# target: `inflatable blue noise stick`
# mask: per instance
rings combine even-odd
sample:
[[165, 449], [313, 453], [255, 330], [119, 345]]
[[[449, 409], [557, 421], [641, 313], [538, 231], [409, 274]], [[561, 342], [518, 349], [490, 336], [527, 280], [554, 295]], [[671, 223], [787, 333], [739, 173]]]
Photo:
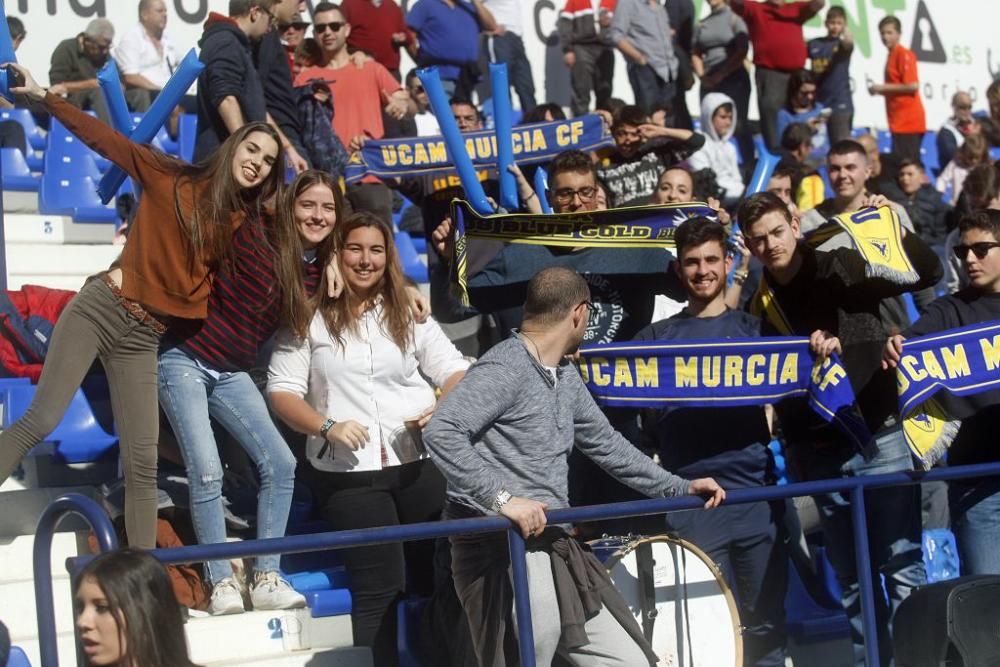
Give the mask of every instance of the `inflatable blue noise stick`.
[[[182, 60], [172, 76], [156, 98], [130, 136], [131, 140], [137, 143], [149, 143], [154, 138], [175, 108], [204, 68], [204, 64], [199, 61], [192, 48]], [[118, 167], [113, 165], [103, 176], [98, 187], [98, 192], [103, 202], [107, 203], [112, 199], [126, 178], [126, 174]]]
[[133, 116], [129, 111], [121, 83], [119, 71], [115, 59], [110, 57], [107, 62], [97, 73], [97, 78], [103, 95], [106, 102], [114, 129], [128, 137], [132, 135], [134, 128]]
[[428, 96], [432, 111], [436, 117], [449, 155], [455, 167], [467, 199], [474, 210], [481, 215], [491, 215], [496, 212], [487, 198], [465, 147], [465, 142], [462, 137], [450, 108], [449, 102], [443, 90], [437, 68], [430, 67], [417, 69], [417, 74]]
[[547, 173], [543, 166], [539, 166], [536, 171], [534, 177], [534, 188], [544, 214], [552, 214], [553, 210], [548, 199], [548, 182]]
[[[5, 20], [0, 20], [0, 63], [17, 63], [17, 59], [8, 25]], [[13, 96], [10, 92], [9, 87], [8, 78], [6, 70], [0, 69], [0, 93], [8, 100], [13, 102]], [[6, 16], [5, 6], [3, 0], [0, 0], [0, 11]]]
[[767, 184], [779, 161], [780, 157], [771, 153], [764, 148], [760, 148], [756, 166], [747, 188], [745, 196], [748, 196], [765, 191]]
[[497, 144], [497, 168], [500, 190], [500, 205], [509, 211], [517, 211], [520, 207], [516, 179], [508, 168], [514, 161], [512, 131], [512, 110], [507, 68], [506, 63], [490, 63], [489, 68], [491, 80], [494, 115], [494, 128]]

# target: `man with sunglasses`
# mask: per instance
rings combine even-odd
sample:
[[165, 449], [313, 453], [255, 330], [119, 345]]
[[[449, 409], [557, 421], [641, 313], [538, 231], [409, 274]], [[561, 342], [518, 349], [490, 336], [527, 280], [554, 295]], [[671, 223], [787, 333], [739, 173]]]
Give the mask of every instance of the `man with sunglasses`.
[[[413, 115], [415, 109], [408, 93], [382, 64], [370, 59], [359, 67], [354, 63], [348, 50], [348, 42], [352, 29], [343, 11], [336, 5], [329, 2], [320, 2], [313, 7], [313, 34], [323, 50], [323, 63], [319, 66], [305, 68], [296, 76], [295, 87], [312, 84], [326, 84], [332, 94], [335, 112], [333, 119], [333, 130], [350, 152], [359, 150], [366, 139], [382, 139], [386, 134], [383, 113], [397, 121]], [[355, 210], [367, 210], [387, 221], [392, 221], [392, 195], [385, 183], [372, 176], [368, 176], [347, 188], [347, 196]]]
[[52, 54], [49, 75], [51, 93], [66, 97], [69, 102], [81, 109], [94, 111], [103, 121], [110, 124], [110, 117], [97, 80], [97, 72], [107, 61], [111, 53], [111, 48], [115, 33], [113, 24], [107, 18], [99, 18], [91, 21], [83, 32], [75, 37], [61, 41]]
[[[892, 336], [887, 340], [883, 354], [883, 368], [895, 368], [900, 359], [903, 341], [909, 338], [985, 322], [1000, 320], [1000, 211], [988, 209], [965, 215], [958, 224], [960, 239], [953, 251], [968, 277], [969, 286], [954, 294], [944, 296], [930, 304], [923, 316], [901, 335]], [[1000, 574], [1000, 477], [949, 481], [949, 504], [952, 530], [956, 536], [963, 575]], [[948, 451], [949, 466], [1000, 462], [996, 443], [996, 427], [1000, 420], [1000, 389], [961, 399], [973, 415], [962, 420], [958, 433]]]
[[200, 51], [199, 58], [205, 66], [198, 79], [198, 131], [195, 144], [194, 161], [200, 161], [212, 154], [228, 136], [247, 123], [268, 120], [268, 112], [261, 81], [252, 56], [251, 46], [269, 33], [274, 23], [272, 9], [278, 0], [231, 0], [229, 4], [230, 17], [212, 11], [206, 20], [203, 34], [199, 42]]

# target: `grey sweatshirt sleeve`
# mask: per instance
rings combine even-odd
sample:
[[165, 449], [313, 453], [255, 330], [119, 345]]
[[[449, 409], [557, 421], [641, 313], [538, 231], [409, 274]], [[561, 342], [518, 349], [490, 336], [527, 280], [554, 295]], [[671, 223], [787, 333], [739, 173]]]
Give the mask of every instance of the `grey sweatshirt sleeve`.
[[613, 428], [595, 403], [579, 376], [575, 374], [565, 374], [573, 378], [566, 380], [573, 382], [577, 391], [575, 419], [576, 447], [618, 481], [650, 497], [667, 497], [687, 495], [690, 482], [660, 467]]
[[485, 509], [490, 509], [497, 494], [506, 487], [500, 472], [480, 455], [474, 442], [478, 436], [509, 408], [517, 393], [517, 375], [498, 362], [480, 360], [438, 405], [431, 420], [422, 433], [423, 440], [435, 464], [446, 478], [452, 490], [475, 501]]

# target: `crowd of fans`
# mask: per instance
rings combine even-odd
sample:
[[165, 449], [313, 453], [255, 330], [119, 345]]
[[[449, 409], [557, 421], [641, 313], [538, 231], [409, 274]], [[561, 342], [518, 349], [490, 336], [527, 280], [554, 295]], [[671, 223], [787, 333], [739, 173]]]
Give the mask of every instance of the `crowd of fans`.
[[[198, 45], [203, 64], [196, 98], [183, 101], [167, 128], [184, 109], [198, 114], [195, 166], [183, 165], [113, 134], [95, 72], [110, 58], [116, 59], [129, 106], [143, 112], [169, 80], [184, 46], [170, 41], [165, 0], [139, 0], [138, 23], [120, 32], [104, 18], [55, 47], [46, 92], [28, 74], [20, 91], [129, 173], [144, 190], [125, 252], [110, 272], [86, 285], [60, 320], [32, 409], [0, 437], [0, 481], [53, 426], [95, 356], [108, 372], [128, 483], [124, 519], [132, 546], [153, 547], [158, 404], [170, 426], [190, 483], [190, 512], [199, 542], [226, 539], [223, 497], [227, 472], [211, 424], [219, 424], [243, 449], [258, 490], [256, 536], [283, 536], [297, 482], [310, 489], [317, 512], [336, 529], [367, 528], [497, 511], [524, 525], [509, 492], [495, 503], [478, 503], [471, 471], [458, 469], [455, 422], [431, 421], [436, 408], [492, 344], [528, 322], [552, 325], [534, 308], [547, 288], [532, 276], [559, 266], [585, 276], [587, 295], [559, 317], [587, 343], [796, 335], [809, 337], [818, 355], [839, 351], [873, 440], [862, 454], [797, 400], [765, 408], [670, 409], [643, 413], [606, 409], [606, 421], [680, 477], [694, 480], [686, 492], [712, 495], [709, 477], [727, 489], [775, 483], [769, 441], [781, 439], [795, 479], [806, 480], [912, 469], [899, 424], [892, 370], [903, 338], [996, 318], [1000, 278], [1000, 177], [988, 150], [1000, 144], [1000, 81], [987, 88], [988, 113], [974, 115], [970, 95], [959, 91], [937, 137], [941, 169], [932, 173], [920, 159], [926, 124], [915, 55], [900, 44], [901, 23], [888, 15], [878, 25], [887, 53], [885, 80], [857, 93], [885, 96], [892, 150], [854, 128], [849, 66], [854, 44], [842, 6], [826, 10], [826, 36], [805, 41], [801, 26], [824, 8], [825, 1], [710, 0], [699, 21], [689, 0], [565, 0], [556, 28], [572, 84], [571, 114], [600, 113], [614, 144], [597, 152], [564, 151], [547, 164], [548, 191], [537, 191], [515, 165], [522, 210], [540, 214], [542, 198], [558, 213], [707, 201], [720, 220], [694, 219], [677, 230], [677, 250], [469, 243], [467, 261], [472, 308], [453, 297], [451, 199], [464, 195], [457, 177], [366, 178], [344, 186], [347, 157], [373, 139], [440, 134], [420, 78], [400, 70], [402, 48], [420, 66], [436, 65], [460, 132], [483, 129], [482, 80], [486, 62], [504, 62], [526, 123], [567, 118], [559, 105], [537, 102], [518, 0], [417, 0], [406, 13], [392, 0], [301, 3], [295, 0], [230, 0], [228, 15], [210, 14]], [[784, 596], [792, 506], [780, 503], [728, 507], [668, 518], [669, 529], [706, 549], [737, 593], [748, 665], [784, 665]], [[448, 548], [394, 544], [347, 551], [356, 644], [373, 647], [376, 665], [395, 665], [396, 603], [405, 592], [432, 594], [446, 623], [434, 646], [441, 664], [471, 664], [484, 656], [483, 637], [454, 611], [470, 604], [465, 584], [460, 604], [451, 581]], [[891, 613], [926, 578], [920, 552], [921, 500], [917, 487], [874, 491], [869, 498], [873, 572], [885, 578], [885, 596], [877, 596], [880, 653], [889, 661]], [[832, 217], [869, 206], [891, 206], [906, 231], [903, 242], [920, 280], [906, 289], [869, 278], [858, 255], [836, 236], [815, 248], [801, 240]], [[589, 426], [568, 463], [568, 499], [555, 492], [549, 506], [620, 501], [655, 487], [600, 470], [597, 434], [608, 426], [586, 406], [566, 407], [537, 387], [537, 401], [553, 401], [553, 430], [576, 409]], [[966, 573], [1000, 573], [994, 546], [999, 535], [997, 481], [952, 483], [950, 515]], [[862, 665], [861, 609], [847, 498], [832, 493], [815, 499]], [[391, 222], [402, 195], [415, 205], [401, 225], [428, 240], [430, 304], [403, 277]], [[257, 609], [292, 608], [306, 603], [280, 574], [277, 556], [258, 559], [249, 597]], [[963, 424], [950, 462], [994, 461], [989, 434], [990, 405]], [[240, 613], [245, 601], [228, 561], [205, 563], [212, 614]], [[747, 194], [757, 128], [767, 149], [782, 156], [763, 193]], [[496, 326], [453, 344], [440, 326], [487, 314]], [[616, 50], [626, 61], [633, 105], [611, 96]], [[526, 329], [519, 340], [558, 386], [565, 382]], [[763, 291], [779, 302], [787, 321], [784, 329], [753, 309]], [[488, 195], [498, 198], [498, 171], [486, 167], [478, 174]], [[684, 100], [695, 84], [701, 97], [698, 131]], [[749, 122], [751, 71], [756, 81], [759, 123]], [[910, 290], [922, 318], [912, 323], [901, 300]], [[270, 365], [265, 391], [254, 385], [253, 369]], [[27, 34], [20, 20], [8, 18], [16, 46]], [[279, 184], [286, 163], [298, 176], [284, 188]], [[281, 432], [271, 417], [269, 407], [290, 430]], [[455, 545], [467, 565], [469, 544]], [[572, 336], [552, 348], [573, 347]]]

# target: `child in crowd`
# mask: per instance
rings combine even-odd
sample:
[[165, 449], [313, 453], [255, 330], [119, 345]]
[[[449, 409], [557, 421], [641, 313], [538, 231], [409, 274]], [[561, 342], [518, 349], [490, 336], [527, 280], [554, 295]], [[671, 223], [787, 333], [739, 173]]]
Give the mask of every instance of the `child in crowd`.
[[850, 139], [854, 113], [849, 73], [850, 61], [854, 47], [854, 40], [846, 24], [846, 13], [843, 7], [838, 5], [832, 7], [828, 10], [825, 23], [828, 35], [810, 40], [807, 46], [813, 72], [818, 85], [817, 100], [822, 107], [831, 109], [832, 113], [827, 123], [830, 145], [844, 139]]
[[886, 99], [886, 113], [893, 142], [893, 152], [899, 157], [920, 160], [920, 148], [926, 128], [925, 110], [920, 95], [920, 88], [916, 55], [900, 43], [901, 33], [901, 23], [896, 16], [885, 16], [878, 25], [882, 41], [889, 53], [885, 71], [885, 84], [870, 83], [869, 90], [870, 95], [883, 95]]
[[731, 140], [736, 130], [736, 113], [734, 101], [724, 93], [709, 93], [702, 101], [701, 126], [705, 141], [704, 146], [690, 157], [689, 162], [692, 171], [711, 169], [715, 174], [717, 183], [723, 192], [723, 206], [729, 208], [736, 205], [745, 188], [740, 170], [736, 146]]
[[967, 174], [977, 165], [989, 163], [989, 146], [981, 133], [969, 134], [956, 152], [955, 158], [946, 165], [937, 179], [936, 184], [937, 190], [947, 197], [950, 189], [950, 200], [954, 202], [960, 197]]

